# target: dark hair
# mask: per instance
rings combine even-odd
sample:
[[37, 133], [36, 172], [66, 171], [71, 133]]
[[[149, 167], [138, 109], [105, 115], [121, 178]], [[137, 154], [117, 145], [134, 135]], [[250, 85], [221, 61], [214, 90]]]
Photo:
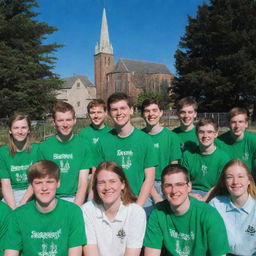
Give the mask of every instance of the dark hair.
[[248, 115], [248, 110], [244, 108], [239, 107], [236, 107], [232, 108], [229, 112], [229, 116], [228, 114], [229, 120], [230, 122], [231, 120], [234, 116], [241, 115], [239, 114], [245, 115], [245, 118], [248, 123], [249, 113]]
[[197, 122], [196, 127], [196, 132], [198, 133], [199, 128], [206, 125], [212, 125], [214, 128], [215, 132], [218, 132], [218, 128], [219, 128], [217, 123], [213, 120], [215, 119], [209, 118], [202, 118]]
[[30, 166], [28, 173], [28, 179], [29, 183], [32, 183], [34, 179], [39, 178], [39, 179], [47, 177], [53, 178], [57, 181], [61, 180], [60, 179], [60, 170], [57, 164], [49, 160], [43, 160], [39, 161]]
[[141, 107], [141, 113], [143, 114], [144, 111], [146, 107], [147, 107], [152, 104], [155, 104], [160, 108], [158, 109], [163, 110], [163, 106], [161, 102], [160, 101], [160, 100], [153, 98], [147, 98], [149, 99], [145, 99], [142, 104]]
[[180, 99], [176, 105], [177, 111], [179, 112], [183, 107], [187, 105], [192, 106], [193, 106], [193, 107], [195, 111], [196, 112], [197, 112], [198, 106], [198, 105], [195, 99], [193, 98], [195, 97], [189, 96], [187, 97], [183, 97], [185, 98]]
[[89, 113], [91, 108], [96, 107], [101, 107], [105, 110], [103, 111], [106, 111], [106, 105], [104, 100], [102, 99], [95, 99], [91, 101], [90, 101], [88, 105], [87, 106], [87, 112]]
[[161, 182], [163, 186], [164, 182], [164, 177], [175, 173], [183, 173], [185, 177], [186, 181], [187, 182], [191, 181], [190, 180], [189, 176], [188, 171], [185, 167], [179, 164], [171, 164], [167, 166], [163, 169], [161, 176]]
[[57, 101], [54, 105], [52, 111], [52, 116], [54, 120], [56, 116], [57, 111], [58, 112], [60, 112], [64, 113], [70, 111], [72, 114], [74, 119], [75, 117], [75, 111], [72, 105], [66, 102], [61, 101]]
[[130, 96], [129, 96], [126, 94], [121, 92], [118, 92], [111, 94], [108, 99], [107, 102], [107, 107], [109, 112], [110, 110], [110, 105], [114, 103], [118, 102], [122, 100], [126, 101], [128, 105], [130, 108], [133, 107], [133, 106]]
[[250, 182], [250, 183], [247, 190], [250, 195], [255, 199], [256, 199], [256, 188], [254, 180], [252, 175], [248, 167], [242, 160], [238, 159], [232, 159], [224, 166], [222, 172], [216, 185], [212, 191], [211, 192], [207, 200], [208, 203], [212, 198], [213, 198], [220, 195], [229, 195], [229, 193], [227, 189], [225, 181], [226, 179], [226, 171], [230, 168], [234, 166], [239, 166], [245, 169], [247, 175]]
[[103, 203], [98, 193], [97, 188], [97, 178], [99, 174], [102, 170], [105, 170], [113, 172], [118, 175], [119, 178], [121, 182], [125, 184], [125, 188], [122, 190], [121, 195], [121, 199], [124, 205], [135, 202], [137, 200], [136, 196], [132, 192], [127, 179], [123, 170], [121, 166], [120, 167], [117, 163], [110, 161], [106, 161], [101, 163], [100, 163], [96, 169], [94, 176], [92, 185], [92, 189], [94, 194], [94, 200], [97, 204], [101, 204]]
[[[22, 113], [17, 113], [15, 114], [9, 118], [8, 125], [9, 129], [8, 134], [8, 144], [9, 150], [11, 155], [14, 156], [17, 151], [17, 148], [14, 142], [14, 140], [12, 135], [10, 132], [14, 122], [22, 120], [26, 120], [29, 130], [30, 131], [31, 129], [31, 122], [29, 116], [26, 115]], [[29, 134], [27, 136], [25, 146], [24, 145], [25, 150], [29, 152], [31, 150], [31, 146], [32, 140], [30, 132]]]

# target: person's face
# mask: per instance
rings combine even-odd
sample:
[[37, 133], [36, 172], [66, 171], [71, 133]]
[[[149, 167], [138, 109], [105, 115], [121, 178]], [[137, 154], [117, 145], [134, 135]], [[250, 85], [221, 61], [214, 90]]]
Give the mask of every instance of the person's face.
[[120, 100], [120, 101], [110, 104], [110, 108], [109, 113], [110, 116], [113, 120], [116, 126], [122, 127], [126, 125], [126, 124], [130, 122], [130, 117], [133, 113], [133, 108], [129, 106], [126, 100]]
[[72, 133], [74, 125], [76, 124], [76, 119], [73, 115], [71, 111], [66, 111], [68, 112], [56, 112], [54, 121], [56, 128], [57, 132], [62, 135], [65, 136], [66, 136]]
[[118, 175], [111, 171], [103, 170], [102, 169], [97, 176], [97, 190], [98, 194], [102, 201], [104, 206], [110, 206], [115, 204], [119, 204], [121, 200], [121, 191], [124, 189], [125, 185], [120, 179]]
[[21, 119], [23, 120], [18, 120], [13, 122], [10, 130], [9, 131], [10, 134], [12, 135], [13, 139], [19, 142], [25, 141], [30, 131], [29, 128], [28, 124], [26, 119]]
[[232, 198], [238, 198], [244, 195], [248, 195], [248, 194], [247, 190], [250, 183], [250, 181], [247, 174], [245, 169], [241, 166], [235, 165], [228, 168], [225, 173], [225, 183], [228, 191]]
[[94, 126], [101, 128], [103, 125], [104, 127], [104, 120], [106, 116], [106, 112], [103, 107], [104, 106], [97, 106], [90, 108], [90, 109], [88, 114], [91, 121]]
[[182, 173], [174, 173], [169, 175], [164, 176], [164, 183], [162, 184], [162, 188], [165, 195], [170, 204], [173, 209], [176, 209], [183, 206], [184, 203], [185, 205], [188, 199], [188, 195], [191, 191], [191, 183], [187, 181], [184, 174]]
[[193, 105], [187, 105], [183, 106], [178, 113], [179, 121], [180, 119], [181, 125], [182, 125], [187, 127], [193, 125], [195, 119], [197, 115], [197, 112], [195, 110]]
[[217, 131], [215, 131], [214, 125], [208, 124], [200, 127], [199, 126], [197, 133], [198, 139], [201, 145], [205, 147], [208, 147], [214, 144], [214, 140], [217, 136]]
[[163, 112], [159, 107], [157, 104], [150, 104], [149, 106], [145, 107], [143, 113], [143, 117], [147, 124], [151, 126], [154, 126], [159, 123], [161, 116], [162, 118]]
[[230, 123], [230, 128], [233, 135], [237, 137], [243, 136], [243, 135], [245, 131], [248, 126], [248, 122], [246, 120], [246, 116], [244, 114], [240, 114], [231, 118]]
[[54, 202], [53, 202], [55, 198], [57, 188], [60, 186], [60, 182], [55, 179], [48, 176], [44, 177], [46, 178], [36, 178], [31, 182], [32, 187], [36, 200], [41, 207], [48, 207], [54, 204]]

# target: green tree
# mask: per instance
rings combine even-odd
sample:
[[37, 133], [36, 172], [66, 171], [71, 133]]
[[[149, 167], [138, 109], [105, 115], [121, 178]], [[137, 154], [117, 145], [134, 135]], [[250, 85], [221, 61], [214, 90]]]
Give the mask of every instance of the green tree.
[[49, 111], [49, 109], [55, 100], [54, 92], [62, 82], [52, 71], [56, 58], [50, 55], [61, 45], [55, 43], [51, 44], [43, 44], [43, 40], [46, 39], [46, 35], [52, 33], [58, 29], [52, 27], [45, 23], [36, 21], [37, 13], [33, 11], [39, 4], [34, 0], [0, 0], [0, 116], [5, 117], [10, 115], [16, 111], [24, 112], [30, 115], [34, 118], [40, 118]]
[[211, 0], [208, 5], [206, 4], [199, 6], [196, 18], [188, 17], [188, 23], [185, 34], [180, 40], [179, 47], [175, 54], [177, 75], [174, 81], [174, 90], [177, 98], [191, 95], [195, 97], [199, 103], [199, 109], [206, 111], [227, 111], [234, 106], [242, 106], [249, 107], [255, 103], [256, 89], [256, 0]]

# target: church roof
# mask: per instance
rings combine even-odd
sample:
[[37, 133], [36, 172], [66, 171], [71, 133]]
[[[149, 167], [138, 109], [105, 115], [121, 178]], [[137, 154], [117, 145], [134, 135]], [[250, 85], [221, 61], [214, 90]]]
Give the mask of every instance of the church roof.
[[89, 80], [87, 76], [83, 75], [73, 75], [75, 76], [64, 78], [62, 79], [63, 83], [61, 86], [62, 89], [71, 89], [74, 83], [79, 79], [80, 79], [82, 83], [83, 83], [85, 87], [90, 87], [94, 86]]
[[113, 73], [130, 72], [142, 73], [151, 74], [171, 74], [168, 68], [163, 64], [150, 62], [134, 60], [128, 59], [120, 58], [118, 62], [115, 66], [114, 70], [112, 71]]

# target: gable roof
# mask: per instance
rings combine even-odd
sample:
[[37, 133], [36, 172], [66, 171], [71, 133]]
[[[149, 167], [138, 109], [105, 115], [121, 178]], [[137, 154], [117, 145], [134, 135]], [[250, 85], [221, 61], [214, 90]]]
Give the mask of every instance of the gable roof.
[[115, 66], [114, 70], [111, 72], [115, 73], [119, 73], [124, 72], [128, 73], [133, 72], [137, 73], [156, 74], [171, 74], [168, 68], [163, 64], [150, 62], [134, 60], [128, 59], [120, 58], [118, 62]]
[[76, 80], [80, 79], [82, 83], [83, 83], [85, 87], [94, 87], [94, 86], [89, 80], [87, 76], [83, 75], [73, 75], [75, 76], [64, 78], [62, 79], [63, 83], [61, 86], [62, 89], [71, 89], [73, 85], [76, 81]]

